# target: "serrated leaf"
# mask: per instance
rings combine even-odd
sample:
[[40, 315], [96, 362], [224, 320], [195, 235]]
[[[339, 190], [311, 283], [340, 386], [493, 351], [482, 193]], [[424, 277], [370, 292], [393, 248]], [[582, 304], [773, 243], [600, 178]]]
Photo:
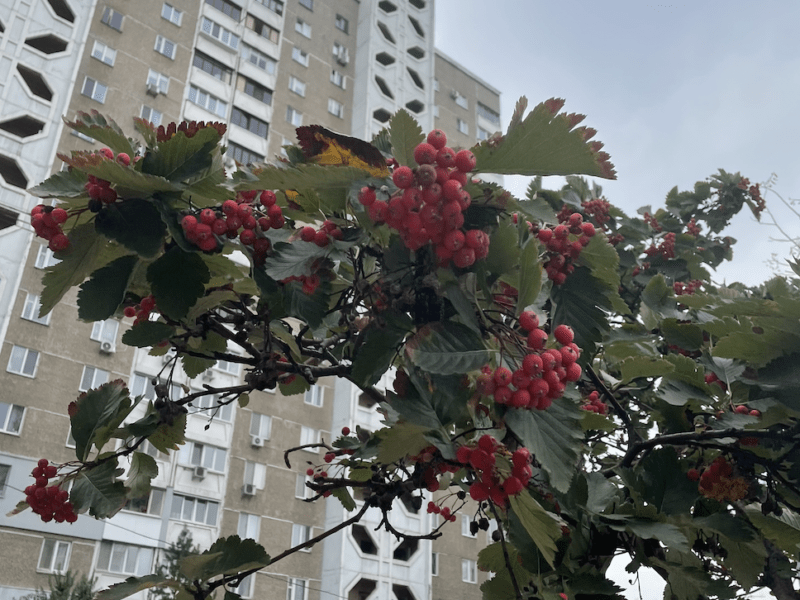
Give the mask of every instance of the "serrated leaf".
[[116, 244], [108, 244], [106, 240], [95, 232], [94, 224], [87, 223], [72, 230], [69, 235], [70, 247], [66, 250], [55, 255], [62, 261], [55, 265], [48, 267], [42, 281], [44, 289], [41, 295], [41, 303], [40, 316], [48, 314], [70, 288], [80, 284], [90, 273], [128, 252]]
[[380, 440], [377, 459], [384, 464], [389, 464], [407, 456], [412, 456], [417, 454], [431, 443], [426, 439], [425, 434], [430, 428], [409, 423], [398, 423], [389, 428], [384, 428], [375, 434]]
[[606, 153], [597, 151], [602, 144], [588, 142], [584, 128], [575, 128], [577, 119], [574, 115], [556, 114], [553, 109], [553, 99], [536, 106], [518, 125], [510, 124], [507, 134], [498, 141], [484, 142], [472, 149], [477, 161], [476, 172], [534, 176], [586, 174], [611, 179], [615, 179], [615, 173]]
[[302, 290], [302, 286], [299, 282], [293, 281], [283, 286], [283, 297], [288, 316], [297, 318], [308, 324], [313, 330], [321, 325], [328, 310], [330, 284], [325, 280], [311, 296]]
[[518, 236], [516, 228], [510, 219], [504, 219], [493, 233], [490, 241], [489, 252], [485, 261], [486, 269], [490, 272], [499, 275], [513, 271], [519, 261], [521, 250], [518, 244]]
[[615, 430], [618, 426], [609, 418], [603, 415], [587, 410], [583, 410], [581, 425], [584, 431], [588, 431], [597, 430], [610, 432]]
[[117, 427], [131, 411], [132, 405], [127, 388], [122, 380], [115, 380], [83, 393], [70, 407], [72, 432], [76, 445], [75, 449], [78, 460], [83, 461], [87, 459], [92, 443], [100, 451], [106, 442], [110, 439], [111, 431]]
[[141, 591], [155, 587], [169, 587], [175, 589], [182, 588], [180, 582], [160, 576], [156, 574], [152, 574], [141, 577], [128, 577], [125, 581], [111, 585], [108, 589], [100, 590], [95, 596], [95, 600], [121, 600]]
[[770, 540], [789, 555], [796, 555], [800, 549], [800, 516], [784, 507], [781, 517], [765, 516], [761, 513], [760, 504], [751, 504], [745, 507], [748, 518], [764, 537]]
[[523, 526], [541, 553], [542, 557], [553, 567], [556, 552], [557, 552], [555, 541], [561, 537], [561, 529], [555, 518], [549, 513], [527, 492], [523, 492], [509, 498], [511, 508], [520, 520]]
[[737, 583], [743, 587], [744, 591], [748, 591], [757, 584], [764, 568], [767, 552], [762, 541], [748, 542], [735, 541], [721, 535], [718, 542], [726, 550], [727, 554], [723, 560], [723, 564], [733, 575]]
[[293, 243], [279, 243], [274, 246], [273, 251], [265, 265], [265, 271], [268, 276], [277, 281], [281, 281], [288, 278], [309, 275], [313, 272], [312, 262], [325, 258], [331, 253], [331, 247], [322, 248], [313, 243], [297, 241]]
[[187, 418], [186, 413], [182, 413], [173, 418], [171, 423], [160, 423], [153, 433], [148, 436], [148, 441], [158, 450], [167, 454], [170, 450], [177, 450], [179, 445], [185, 444], [185, 434]]
[[396, 356], [405, 337], [412, 328], [410, 320], [401, 318], [397, 319], [392, 318], [383, 323], [371, 323], [360, 333], [364, 341], [358, 348], [354, 356], [351, 374], [352, 382], [361, 387], [367, 387], [376, 384], [388, 369]]
[[466, 292], [461, 288], [470, 280], [474, 286], [475, 279], [474, 274], [469, 273], [460, 278], [460, 282], [450, 281], [445, 284], [444, 295], [450, 302], [453, 306], [464, 324], [478, 334], [480, 334], [480, 329], [476, 312], [476, 308], [474, 292], [470, 291]]
[[123, 300], [133, 270], [138, 261], [138, 257], [134, 255], [128, 255], [119, 258], [105, 266], [93, 272], [89, 280], [82, 284], [78, 293], [78, 315], [80, 319], [87, 321], [99, 321], [107, 319], [114, 315], [117, 309]]
[[522, 441], [540, 463], [549, 476], [551, 484], [559, 491], [566, 492], [569, 488], [576, 469], [583, 432], [580, 425], [581, 413], [575, 404], [565, 398], [555, 402], [545, 411], [535, 411], [516, 409], [509, 410], [505, 417], [506, 424]]
[[303, 190], [324, 190], [335, 189], [348, 190], [353, 182], [369, 178], [370, 174], [366, 171], [358, 168], [345, 166], [324, 166], [313, 164], [298, 164], [291, 167], [267, 165], [256, 172], [254, 180], [244, 185], [237, 186], [237, 190], [258, 189], [264, 189], [295, 190], [302, 193]]
[[130, 491], [129, 493], [131, 498], [141, 497], [149, 493], [151, 486], [151, 480], [158, 476], [158, 466], [154, 458], [142, 452], [136, 452], [132, 453], [131, 465], [128, 471], [128, 477], [125, 483]]
[[71, 122], [63, 118], [64, 123], [67, 127], [84, 134], [107, 146], [117, 154], [121, 152], [126, 153], [133, 159], [134, 151], [131, 142], [125, 135], [122, 130], [113, 119], [108, 118], [93, 109], [90, 113], [78, 111], [75, 121]]
[[466, 326], [450, 321], [429, 323], [420, 329], [406, 342], [405, 353], [412, 363], [421, 369], [430, 373], [447, 375], [452, 374], [463, 374], [476, 369], [488, 362], [489, 354], [481, 338]]
[[41, 198], [77, 198], [83, 196], [87, 196], [87, 192], [84, 187], [87, 180], [86, 174], [77, 169], [63, 171], [58, 171], [36, 186], [31, 187], [26, 190], [27, 193]]
[[689, 323], [679, 323], [676, 319], [668, 318], [661, 321], [660, 329], [667, 343], [689, 351], [694, 351], [700, 349], [704, 342], [702, 329], [697, 325]]
[[163, 178], [147, 174], [131, 167], [127, 167], [98, 153], [73, 151], [71, 155], [58, 154], [59, 158], [67, 164], [88, 174], [107, 181], [113, 184], [119, 196], [123, 198], [143, 198], [166, 192], [181, 192], [181, 187]]
[[183, 354], [181, 357], [181, 365], [188, 378], [192, 379], [214, 366], [217, 360], [199, 357]]
[[120, 203], [116, 203], [105, 206], [96, 216], [95, 225], [98, 232], [146, 258], [150, 258], [154, 256], [161, 250], [167, 229], [157, 208], [150, 202], [139, 199], [131, 199]]
[[600, 341], [609, 329], [607, 313], [601, 308], [605, 303], [605, 291], [602, 285], [592, 277], [588, 268], [580, 267], [567, 277], [565, 284], [558, 286], [553, 286], [550, 294], [555, 306], [551, 314], [553, 328], [560, 324], [566, 324], [573, 329], [575, 336], [574, 342], [585, 352], [592, 353], [596, 343]]
[[698, 495], [697, 485], [687, 478], [684, 470], [681, 466], [677, 453], [673, 447], [656, 448], [641, 461], [640, 468], [636, 469], [638, 480], [638, 489], [645, 501], [656, 508], [658, 512], [673, 515], [686, 514], [697, 499]]
[[186, 322], [194, 322], [198, 317], [207, 313], [213, 309], [222, 306], [227, 302], [239, 302], [239, 296], [233, 290], [225, 289], [217, 289], [211, 291], [204, 296], [198, 299], [188, 312], [186, 316]]
[[205, 292], [204, 284], [209, 281], [210, 275], [208, 268], [200, 257], [195, 253], [186, 253], [177, 247], [173, 247], [148, 267], [147, 272], [147, 278], [150, 283], [158, 310], [170, 319], [181, 320], [186, 316], [189, 310]]
[[638, 378], [654, 378], [662, 376], [672, 372], [675, 368], [674, 364], [664, 359], [641, 356], [635, 356], [624, 360], [617, 365], [620, 371], [620, 376], [621, 384], [625, 385]]
[[124, 471], [119, 469], [116, 457], [109, 457], [105, 462], [83, 471], [74, 480], [74, 484], [70, 493], [70, 500], [77, 512], [88, 509], [90, 515], [96, 518], [109, 518], [118, 512], [125, 504], [127, 497], [124, 484], [117, 479]]
[[414, 158], [414, 150], [417, 145], [426, 140], [422, 129], [415, 119], [406, 111], [402, 109], [393, 115], [389, 123], [389, 130], [393, 155], [401, 165], [412, 166], [417, 164]]
[[520, 256], [519, 269], [519, 275], [518, 296], [516, 314], [518, 316], [537, 299], [542, 287], [542, 266], [539, 260], [539, 246], [535, 239], [531, 239], [524, 247]]
[[355, 510], [357, 506], [352, 496], [347, 488], [337, 488], [332, 491], [332, 495], [339, 500], [342, 506], [347, 512], [351, 512]]
[[165, 340], [170, 338], [175, 332], [175, 328], [162, 322], [154, 321], [143, 321], [129, 328], [122, 336], [122, 342], [126, 345], [140, 348], [154, 346]]
[[555, 212], [549, 204], [544, 199], [537, 197], [525, 200], [518, 200], [509, 207], [512, 211], [515, 208], [534, 223], [548, 223], [552, 224], [559, 223]]
[[620, 279], [619, 270], [619, 256], [614, 248], [603, 235], [595, 235], [590, 240], [589, 244], [583, 248], [579, 258], [579, 263], [589, 267], [592, 277], [600, 283], [606, 300], [605, 306], [622, 315], [629, 314], [630, 310], [619, 294]]
[[209, 549], [200, 554], [186, 557], [178, 561], [181, 574], [193, 581], [207, 581], [214, 577], [221, 575], [230, 575], [249, 570], [265, 567], [270, 563], [270, 559], [263, 547], [252, 539], [242, 539], [237, 535], [217, 539]]
[[217, 146], [221, 136], [217, 130], [211, 127], [206, 127], [197, 131], [193, 137], [189, 138], [182, 132], [178, 132], [166, 141], [158, 143], [156, 147], [148, 149], [142, 162], [142, 172], [146, 174], [161, 177], [174, 182], [181, 182], [194, 176], [211, 166], [212, 160], [211, 153]]

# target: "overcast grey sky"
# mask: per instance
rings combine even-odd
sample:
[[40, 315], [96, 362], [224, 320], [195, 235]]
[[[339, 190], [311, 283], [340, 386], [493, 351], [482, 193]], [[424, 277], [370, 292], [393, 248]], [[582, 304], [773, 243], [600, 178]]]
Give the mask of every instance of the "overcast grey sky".
[[[527, 95], [530, 106], [553, 96], [566, 98], [565, 110], [587, 114], [584, 124], [595, 128], [617, 168], [618, 181], [599, 181], [608, 200], [630, 212], [645, 204], [662, 207], [665, 195], [675, 185], [684, 190], [720, 169], [744, 174], [753, 182], [764, 182], [774, 172], [780, 176], [774, 189], [786, 197], [800, 197], [800, 172], [797, 168], [797, 144], [800, 139], [800, 122], [795, 114], [800, 94], [800, 43], [796, 29], [800, 20], [800, 2], [764, 0], [758, 3], [735, 0], [661, 4], [629, 0], [576, 1], [502, 0], [436, 0], [436, 46], [502, 92], [502, 118], [506, 125], [518, 97]], [[789, 245], [767, 241], [776, 229], [757, 225], [749, 212], [739, 215], [726, 233], [736, 238], [734, 268], [721, 269], [715, 278], [758, 283], [770, 274], [764, 262], [772, 252], [785, 256]], [[800, 235], [800, 220], [768, 194], [766, 201], [792, 235]], [[506, 183], [517, 196], [524, 193], [525, 183], [511, 180]]]

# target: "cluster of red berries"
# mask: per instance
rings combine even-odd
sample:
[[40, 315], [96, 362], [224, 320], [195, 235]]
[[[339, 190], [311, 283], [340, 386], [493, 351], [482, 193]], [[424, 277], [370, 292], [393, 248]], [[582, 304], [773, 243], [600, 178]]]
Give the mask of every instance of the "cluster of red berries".
[[181, 221], [181, 225], [188, 240], [204, 251], [216, 251], [220, 246], [219, 237], [225, 236], [229, 239], [238, 238], [242, 244], [252, 249], [256, 263], [262, 263], [271, 247], [270, 241], [262, 234], [270, 229], [281, 229], [285, 222], [281, 207], [277, 204], [274, 192], [267, 190], [261, 192], [255, 190], [238, 193], [236, 200], [229, 199], [223, 203], [220, 212], [210, 208], [201, 209], [197, 214], [186, 214]]
[[705, 374], [704, 379], [705, 383], [710, 385], [711, 384], [716, 384], [724, 391], [728, 389], [726, 383], [719, 379], [715, 372], [710, 372]]
[[694, 279], [687, 283], [681, 282], [673, 282], [673, 290], [676, 295], [691, 295], [695, 293], [703, 285], [703, 281]]
[[756, 409], [750, 409], [745, 405], [736, 405], [733, 409], [736, 414], [740, 414], [747, 415], [755, 417], [760, 417], [761, 413]]
[[[90, 198], [90, 208], [96, 212], [102, 204], [113, 204], [118, 198], [117, 192], [111, 186], [110, 182], [99, 178], [90, 174], [84, 187]], [[127, 153], [119, 153], [115, 156], [111, 149], [106, 147], [99, 151], [102, 156], [108, 160], [112, 160], [126, 167], [130, 165], [131, 159]]]
[[321, 283], [321, 278], [317, 273], [313, 273], [308, 275], [291, 276], [282, 280], [281, 283], [289, 283], [292, 281], [297, 281], [301, 283], [303, 292], [307, 295], [312, 295]]
[[675, 241], [676, 235], [672, 232], [668, 232], [664, 237], [661, 243], [657, 246], [651, 244], [644, 252], [649, 257], [660, 255], [664, 260], [676, 257], [675, 256]]
[[59, 523], [66, 522], [73, 523], [77, 520], [77, 516], [69, 500], [69, 493], [65, 490], [60, 489], [57, 485], [48, 486], [49, 479], [56, 476], [57, 470], [55, 466], [50, 465], [48, 459], [39, 459], [37, 466], [32, 470], [31, 475], [36, 479], [36, 483], [25, 488], [26, 501], [33, 511], [41, 517], [42, 521], [47, 522], [54, 520]]
[[747, 480], [740, 476], [733, 476], [733, 467], [722, 455], [714, 460], [710, 466], [701, 472], [697, 469], [689, 469], [686, 476], [693, 481], [699, 481], [698, 488], [701, 494], [707, 498], [733, 502], [743, 499], [747, 494], [749, 486]]
[[[428, 446], [417, 454], [407, 458], [410, 462], [422, 465], [426, 465], [422, 472], [422, 480], [427, 490], [431, 492], [439, 491], [440, 487], [439, 476], [445, 473], [454, 473], [459, 470], [459, 466], [444, 461], [438, 449], [434, 446]], [[408, 384], [407, 375], [406, 378], [396, 378], [393, 384], [399, 395], [404, 396], [406, 390], [402, 388]]]
[[141, 299], [140, 303], [134, 306], [126, 306], [123, 311], [124, 316], [130, 318], [135, 318], [134, 325], [149, 320], [150, 314], [155, 308], [156, 304], [154, 296], [151, 294]]
[[525, 311], [519, 318], [520, 325], [527, 333], [527, 345], [532, 352], [524, 357], [519, 368], [513, 372], [508, 368], [501, 366], [493, 370], [486, 365], [477, 380], [478, 390], [481, 394], [492, 397], [497, 404], [505, 404], [511, 407], [544, 410], [550, 407], [553, 400], [563, 395], [567, 382], [579, 381], [582, 373], [581, 367], [576, 362], [580, 354], [580, 348], [573, 342], [574, 334], [571, 328], [565, 325], [559, 325], [553, 333], [557, 342], [563, 346], [559, 349], [544, 349], [544, 345], [549, 336], [544, 330], [538, 327], [538, 317], [531, 311]]
[[583, 216], [579, 213], [572, 213], [567, 222], [558, 225], [552, 229], [546, 227], [538, 230], [537, 235], [540, 242], [545, 245], [548, 257], [544, 264], [545, 270], [550, 280], [556, 285], [562, 285], [566, 280], [567, 275], [574, 270], [573, 262], [579, 257], [583, 249], [589, 242], [596, 232], [593, 223], [583, 222]]
[[343, 236], [342, 230], [332, 221], [326, 220], [318, 230], [311, 226], [306, 226], [300, 229], [299, 234], [300, 239], [306, 242], [313, 243], [320, 247], [327, 247], [331, 239], [337, 240], [341, 240]]
[[608, 407], [600, 398], [599, 392], [595, 390], [591, 392], [582, 405], [581, 408], [588, 411], [603, 415], [607, 414]]
[[645, 224], [649, 225], [654, 232], [659, 233], [663, 230], [661, 225], [658, 223], [657, 219], [648, 212], [643, 213], [643, 219]]
[[751, 185], [748, 178], [742, 178], [738, 184], [737, 187], [748, 192], [756, 204], [755, 212], [757, 216], [766, 208], [765, 200], [761, 197], [759, 184]]
[[687, 225], [687, 233], [695, 237], [697, 237], [700, 235], [701, 229], [700, 225], [696, 224], [694, 216]]
[[477, 479], [470, 485], [469, 494], [474, 500], [479, 502], [489, 499], [494, 503], [500, 506], [506, 506], [507, 498], [518, 494], [526, 488], [532, 475], [532, 470], [530, 464], [531, 456], [527, 448], [520, 448], [510, 454], [512, 468], [510, 473], [503, 473], [497, 467], [497, 456], [508, 457], [509, 453], [505, 446], [489, 435], [484, 435], [479, 438], [477, 446], [460, 446], [456, 453], [456, 460], [463, 465], [469, 465], [475, 473]]
[[463, 230], [465, 212], [472, 202], [471, 196], [463, 187], [467, 182], [468, 173], [474, 169], [476, 162], [474, 155], [468, 150], [455, 151], [446, 146], [447, 137], [440, 129], [428, 133], [427, 141], [419, 144], [414, 151], [414, 159], [420, 167], [414, 170], [407, 166], [398, 166], [393, 170], [392, 178], [399, 191], [387, 201], [378, 200], [374, 188], [366, 187], [360, 191], [359, 200], [368, 210], [370, 218], [376, 223], [383, 222], [400, 233], [400, 237], [409, 249], [418, 250], [429, 243], [433, 243], [439, 265], [448, 266], [451, 262], [460, 268], [467, 268], [488, 255], [489, 236], [481, 230]]
[[192, 121], [190, 122], [184, 121], [179, 124], [172, 122], [165, 128], [162, 124], [158, 128], [156, 134], [158, 142], [163, 142], [169, 140], [178, 132], [183, 132], [187, 138], [191, 138], [202, 129], [209, 128], [216, 129], [221, 138], [225, 134], [227, 127], [224, 123], [216, 122], [200, 122]]
[[605, 224], [611, 219], [609, 212], [610, 206], [611, 206], [609, 201], [602, 199], [593, 199], [591, 200], [582, 202], [582, 208], [585, 214], [590, 218], [601, 228], [605, 230], [606, 229]]
[[440, 514], [445, 521], [454, 522], [456, 521], [456, 514], [452, 512], [451, 508], [447, 506], [441, 506], [434, 502], [429, 500], [427, 507], [427, 512], [430, 514]]
[[37, 236], [49, 241], [48, 247], [54, 252], [65, 250], [69, 246], [70, 242], [68, 238], [63, 232], [61, 225], [66, 222], [68, 215], [67, 211], [62, 208], [56, 208], [41, 204], [34, 207], [31, 211], [31, 219], [32, 225]]

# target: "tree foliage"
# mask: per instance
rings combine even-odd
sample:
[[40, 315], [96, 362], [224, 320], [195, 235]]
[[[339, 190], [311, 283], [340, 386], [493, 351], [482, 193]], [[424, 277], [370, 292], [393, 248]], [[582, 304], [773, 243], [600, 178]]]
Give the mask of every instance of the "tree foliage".
[[[59, 198], [69, 215], [63, 227], [69, 243], [44, 277], [43, 311], [48, 311], [69, 288], [77, 285], [80, 317], [136, 316], [122, 342], [161, 354], [174, 350], [143, 419], [124, 423], [136, 402], [122, 382], [111, 382], [81, 396], [70, 408], [78, 462], [62, 469], [62, 484], [75, 479], [71, 501], [97, 518], [110, 515], [144, 488], [155, 471], [141, 463], [133, 480], [123, 481], [118, 463], [147, 439], [164, 452], [181, 445], [187, 404], [202, 394], [217, 394], [220, 403], [247, 402], [248, 392], [278, 388], [290, 395], [328, 375], [348, 379], [384, 407], [385, 428], [343, 436], [326, 448], [333, 463], [310, 484], [319, 499], [333, 494], [354, 515], [335, 529], [355, 523], [371, 505], [387, 513], [398, 499], [421, 504], [428, 490], [451, 490], [428, 508], [447, 517], [468, 493], [480, 504], [475, 527], [498, 523], [496, 541], [481, 552], [478, 565], [496, 575], [482, 587], [486, 598], [620, 598], [605, 570], [620, 551], [631, 556], [630, 570], [651, 566], [666, 580], [666, 599], [727, 598], [763, 585], [780, 598], [793, 598], [800, 538], [800, 378], [800, 292], [796, 280], [774, 279], [757, 288], [713, 284], [710, 273], [732, 255], [733, 238], [718, 235], [745, 205], [758, 215], [764, 206], [758, 190], [738, 174], [721, 171], [687, 191], [670, 190], [664, 207], [629, 215], [609, 203], [582, 175], [613, 177], [613, 167], [578, 115], [560, 113], [564, 101], [549, 100], [525, 116], [526, 102], [520, 101], [507, 133], [476, 145], [474, 172], [569, 176], [562, 190], [545, 190], [539, 177], [519, 200], [495, 184], [463, 177], [444, 191], [460, 209], [424, 195], [455, 177], [444, 162], [432, 168], [416, 145], [426, 139], [415, 121], [401, 111], [372, 145], [316, 127], [298, 129], [300, 143], [283, 163], [239, 168], [226, 179], [218, 146], [224, 126], [190, 123], [158, 129], [137, 120], [144, 144], [129, 163], [118, 154], [138, 147], [101, 115], [82, 115], [71, 127], [108, 143], [114, 152], [64, 156], [71, 168], [31, 190], [43, 198]], [[156, 585], [182, 587], [198, 599], [300, 549], [269, 557], [256, 542], [233, 536], [179, 562], [178, 571], [127, 580], [103, 594], [116, 599]], [[170, 398], [168, 385], [175, 368], [196, 377], [217, 360], [242, 364], [245, 383]], [[205, 234], [203, 208], [210, 208], [209, 224], [227, 217], [228, 227]], [[394, 374], [393, 390], [374, 387], [390, 368]], [[112, 437], [128, 441], [114, 452], [105, 448]], [[438, 211], [457, 226], [436, 225]], [[446, 242], [443, 230], [467, 234]], [[349, 491], [362, 489], [360, 506]]]

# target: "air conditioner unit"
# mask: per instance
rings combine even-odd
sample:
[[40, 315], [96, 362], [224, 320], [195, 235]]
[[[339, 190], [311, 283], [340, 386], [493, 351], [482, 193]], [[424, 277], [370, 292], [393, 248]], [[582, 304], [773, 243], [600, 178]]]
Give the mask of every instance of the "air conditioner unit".
[[251, 444], [253, 447], [257, 447], [259, 448], [264, 446], [264, 439], [261, 437], [253, 435], [252, 437], [251, 435]]
[[242, 494], [246, 496], [256, 496], [257, 489], [255, 485], [251, 483], [244, 483], [242, 490]]
[[159, 88], [157, 84], [155, 83], [149, 82], [146, 86], [146, 93], [155, 97], [159, 94]]
[[100, 347], [99, 349], [101, 353], [106, 354], [111, 354], [115, 353], [115, 347], [113, 343], [106, 341], [100, 342]]
[[193, 470], [193, 474], [192, 475], [193, 479], [201, 480], [205, 478], [207, 471], [206, 467], [200, 466], [195, 466]]

